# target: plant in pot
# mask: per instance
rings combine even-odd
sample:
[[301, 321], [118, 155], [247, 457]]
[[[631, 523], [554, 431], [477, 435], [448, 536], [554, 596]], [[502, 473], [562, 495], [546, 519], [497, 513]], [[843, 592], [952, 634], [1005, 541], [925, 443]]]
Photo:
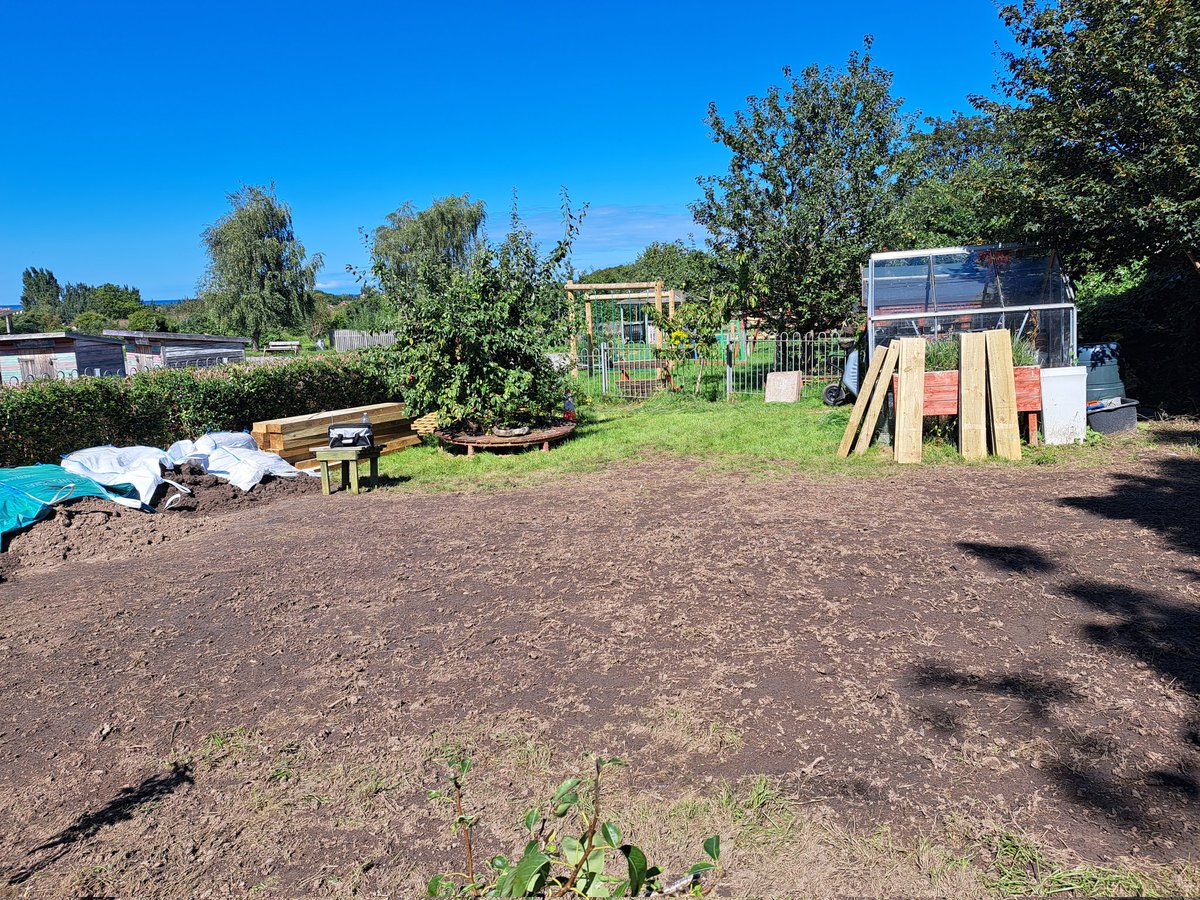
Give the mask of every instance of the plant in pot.
[[393, 349], [408, 377], [402, 391], [405, 401], [414, 413], [437, 412], [439, 425], [449, 431], [479, 435], [488, 433], [511, 434], [561, 421], [567, 385], [563, 374], [554, 368], [547, 353], [565, 338], [567, 323], [563, 286], [569, 253], [581, 219], [564, 200], [564, 236], [547, 255], [541, 253], [531, 231], [521, 221], [514, 207], [509, 232], [497, 245], [480, 236], [461, 254], [447, 254], [443, 247], [412, 248], [401, 272], [384, 260], [372, 269], [396, 311], [396, 342]]

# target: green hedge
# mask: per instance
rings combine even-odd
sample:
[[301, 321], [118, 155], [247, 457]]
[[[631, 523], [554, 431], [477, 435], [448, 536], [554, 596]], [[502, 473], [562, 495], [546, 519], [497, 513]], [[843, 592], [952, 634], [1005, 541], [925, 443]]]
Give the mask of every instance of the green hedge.
[[99, 377], [34, 382], [24, 386], [0, 388], [0, 466], [26, 465], [36, 462], [57, 462], [63, 454], [100, 444], [166, 446], [182, 438], [193, 438], [210, 430], [245, 430], [255, 421], [400, 399], [401, 380], [392, 355], [384, 350], [255, 366], [237, 365], [206, 369], [160, 369], [123, 378]]

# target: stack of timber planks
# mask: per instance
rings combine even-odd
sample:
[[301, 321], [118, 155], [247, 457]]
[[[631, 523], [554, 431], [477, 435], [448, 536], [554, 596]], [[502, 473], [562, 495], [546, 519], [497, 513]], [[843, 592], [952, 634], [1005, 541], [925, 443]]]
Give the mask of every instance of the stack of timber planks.
[[[1021, 458], [1017, 395], [1012, 353], [1012, 336], [1005, 328], [961, 335], [957, 406], [960, 453], [968, 460], [984, 459], [989, 453], [1013, 461]], [[903, 464], [919, 463], [922, 458], [922, 438], [926, 383], [924, 365], [926, 341], [922, 338], [902, 338], [891, 342], [886, 349], [877, 345], [837, 452], [839, 457], [848, 457], [852, 446], [856, 455], [864, 453], [873, 439], [896, 370], [894, 460]], [[1030, 437], [1036, 436], [1036, 424]]]
[[422, 438], [414, 430], [402, 403], [383, 403], [271, 420], [254, 423], [251, 433], [261, 449], [276, 453], [298, 468], [314, 467], [318, 464], [313, 449], [328, 445], [328, 426], [335, 424], [357, 424], [366, 413], [373, 429], [375, 443], [383, 447], [382, 454], [395, 452], [420, 443]]

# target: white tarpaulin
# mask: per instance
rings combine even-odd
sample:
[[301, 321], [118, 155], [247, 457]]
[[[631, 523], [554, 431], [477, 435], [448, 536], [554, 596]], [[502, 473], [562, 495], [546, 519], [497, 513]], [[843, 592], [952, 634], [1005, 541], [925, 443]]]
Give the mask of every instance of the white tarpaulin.
[[[119, 485], [133, 485], [141, 503], [130, 498], [114, 499], [119, 502], [137, 509], [141, 505], [149, 505], [157, 489], [165, 480], [162, 476], [162, 466], [171, 467], [171, 462], [163, 451], [154, 447], [139, 446], [120, 448], [108, 445], [78, 450], [62, 458], [62, 468], [73, 474], [84, 476], [106, 486]], [[186, 488], [168, 482], [186, 492]]]
[[185, 440], [174, 443], [166, 452], [169, 465], [179, 465], [185, 461], [201, 467], [209, 474], [228, 481], [236, 487], [249, 492], [267, 474], [283, 477], [294, 477], [303, 473], [274, 453], [259, 450], [252, 436], [247, 433], [217, 432], [204, 435], [196, 441]]

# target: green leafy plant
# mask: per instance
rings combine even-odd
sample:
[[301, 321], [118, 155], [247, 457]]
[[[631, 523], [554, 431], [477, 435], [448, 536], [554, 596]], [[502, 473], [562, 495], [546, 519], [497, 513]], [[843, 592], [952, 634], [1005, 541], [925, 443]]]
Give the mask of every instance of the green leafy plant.
[[[926, 371], [953, 371], [959, 369], [960, 357], [960, 342], [955, 336], [949, 336], [944, 338], [926, 340], [925, 365]], [[1037, 351], [1028, 340], [1014, 338], [1012, 342], [1013, 364], [1017, 366], [1037, 365]]]
[[476, 433], [498, 425], [539, 424], [561, 416], [566, 390], [564, 376], [551, 365], [547, 352], [565, 339], [564, 291], [565, 265], [579, 222], [564, 199], [565, 236], [548, 254], [542, 255], [531, 230], [523, 225], [514, 209], [509, 233], [499, 245], [473, 240], [458, 253], [448, 254], [440, 244], [425, 246], [419, 242], [406, 248], [403, 267], [377, 256], [373, 272], [396, 311], [396, 342], [392, 350], [409, 376], [403, 387], [404, 398], [416, 415], [436, 411], [440, 420]]
[[[529, 838], [515, 861], [500, 853], [487, 859], [486, 868], [477, 868], [473, 832], [479, 818], [464, 812], [464, 782], [472, 767], [469, 758], [453, 759], [448, 773], [449, 789], [430, 791], [430, 799], [446, 801], [453, 809], [452, 831], [462, 835], [466, 870], [434, 875], [426, 886], [430, 897], [638, 897], [645, 893], [706, 895], [711, 892], [720, 876], [720, 836], [714, 835], [702, 844], [706, 859], [696, 863], [681, 877], [667, 880], [659, 867], [650, 865], [643, 849], [623, 841], [619, 827], [610, 821], [601, 821], [601, 780], [606, 768], [625, 765], [617, 758], [597, 758], [590, 786], [577, 776], [563, 780], [545, 806], [528, 808], [520, 823]], [[580, 797], [591, 787], [587, 803]], [[580, 829], [578, 836], [573, 833], [572, 822]]]
[[664, 334], [663, 346], [655, 350], [656, 357], [666, 362], [672, 371], [685, 364], [694, 363], [697, 371], [693, 394], [700, 397], [702, 376], [704, 369], [702, 360], [714, 358], [717, 354], [719, 334], [728, 321], [729, 313], [728, 303], [720, 298], [704, 301], [688, 301], [678, 307], [673, 315], [647, 306], [646, 311], [651, 323]]

